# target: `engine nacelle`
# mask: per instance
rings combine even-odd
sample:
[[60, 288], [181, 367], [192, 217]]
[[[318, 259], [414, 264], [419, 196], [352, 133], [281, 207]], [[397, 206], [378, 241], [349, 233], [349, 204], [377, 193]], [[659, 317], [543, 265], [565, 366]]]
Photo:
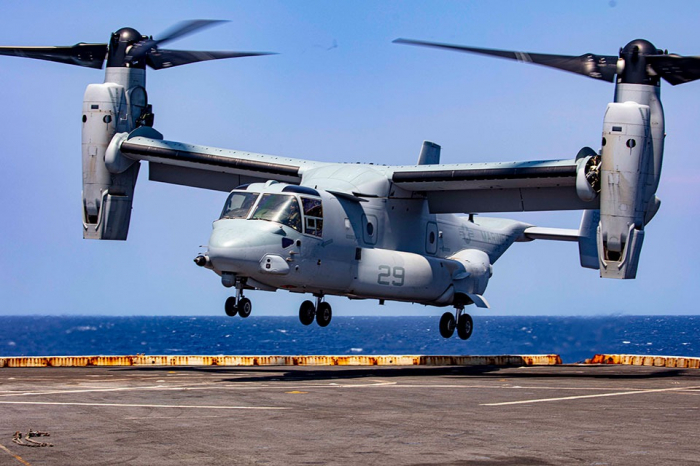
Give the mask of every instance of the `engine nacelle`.
[[650, 184], [659, 182], [654, 177], [654, 151], [650, 123], [650, 111], [649, 106], [631, 102], [609, 104], [604, 118], [602, 160], [600, 175], [600, 222], [597, 232], [597, 243], [601, 277], [626, 279], [635, 278], [644, 235], [644, 227], [650, 205], [655, 205], [654, 188]]
[[108, 68], [105, 83], [88, 85], [84, 97], [82, 123], [83, 205], [83, 237], [87, 239], [102, 239], [125, 240], [127, 236], [130, 220], [134, 189], [140, 165], [134, 161], [121, 166], [116, 170], [105, 163], [105, 153], [110, 142], [116, 133], [129, 132], [144, 121], [144, 117], [150, 117], [145, 88], [145, 71], [131, 68]]

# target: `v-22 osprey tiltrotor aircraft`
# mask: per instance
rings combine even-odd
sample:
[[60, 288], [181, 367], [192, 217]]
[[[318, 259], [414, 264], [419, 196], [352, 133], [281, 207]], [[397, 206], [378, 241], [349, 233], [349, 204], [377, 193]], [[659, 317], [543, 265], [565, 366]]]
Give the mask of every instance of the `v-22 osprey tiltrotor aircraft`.
[[[425, 141], [416, 165], [396, 166], [318, 162], [168, 141], [152, 127], [154, 119], [145, 88], [145, 67], [160, 69], [206, 60], [258, 55], [263, 53], [161, 50], [160, 45], [218, 22], [200, 20], [181, 23], [157, 40], [126, 27], [114, 32], [108, 44], [79, 44], [69, 47], [2, 47], [0, 53], [95, 68], [107, 63], [104, 83], [87, 86], [82, 111], [83, 231], [86, 239], [126, 240], [140, 161], [148, 161], [150, 180], [229, 192], [219, 219], [214, 222], [207, 252], [196, 256], [195, 263], [220, 275], [223, 285], [237, 290], [224, 304], [227, 315], [249, 316], [252, 306], [244, 291], [282, 289], [316, 296], [300, 304], [299, 317], [303, 324], [329, 325], [332, 312], [326, 296], [401, 301], [456, 308], [440, 318], [440, 333], [447, 339], [456, 331], [462, 340], [471, 337], [473, 323], [464, 306], [489, 307], [484, 295], [495, 262], [515, 242], [543, 239], [578, 242], [581, 266], [599, 270], [602, 278], [635, 279], [645, 228], [661, 206], [656, 194], [661, 171], [664, 139], [664, 117], [660, 97], [660, 78], [674, 85], [700, 79], [700, 57], [683, 57], [659, 50], [647, 40], [634, 40], [620, 50], [619, 56], [584, 55], [570, 56], [522, 53], [401, 39], [394, 42], [489, 55], [552, 67], [616, 83], [614, 99], [604, 113], [601, 151], [583, 147], [573, 159], [519, 162], [440, 164], [440, 145]], [[475, 213], [565, 210], [584, 210], [579, 230], [545, 228], [500, 218], [474, 217]]]

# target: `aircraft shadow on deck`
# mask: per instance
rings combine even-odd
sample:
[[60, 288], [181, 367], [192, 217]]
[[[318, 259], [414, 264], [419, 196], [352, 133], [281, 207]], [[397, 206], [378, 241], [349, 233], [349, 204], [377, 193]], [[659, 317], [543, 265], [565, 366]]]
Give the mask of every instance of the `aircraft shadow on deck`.
[[254, 367], [132, 367], [116, 369], [120, 371], [155, 372], [166, 370], [180, 372], [197, 372], [210, 375], [233, 376], [229, 378], [222, 378], [221, 382], [266, 382], [289, 381], [312, 381], [345, 379], [410, 377], [429, 378], [434, 377], [459, 378], [491, 378], [496, 377], [514, 379], [559, 379], [568, 378], [622, 380], [640, 380], [685, 377], [700, 377], [700, 371], [693, 370], [646, 367], [611, 366], [566, 366], [537, 368], [547, 370], [515, 371], [508, 367], [490, 366], [472, 366], [458, 367], [454, 366], [434, 367], [347, 367], [329, 366], [325, 367], [295, 366], [293, 371], [284, 366]]

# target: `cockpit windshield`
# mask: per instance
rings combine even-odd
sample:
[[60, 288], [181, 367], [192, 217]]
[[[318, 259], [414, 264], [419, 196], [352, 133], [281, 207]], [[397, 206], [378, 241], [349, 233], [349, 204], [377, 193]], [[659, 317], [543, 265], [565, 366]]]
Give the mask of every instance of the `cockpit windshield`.
[[272, 221], [286, 225], [300, 232], [302, 228], [301, 213], [298, 201], [293, 195], [273, 194], [263, 194], [251, 218], [256, 219]]
[[220, 218], [225, 219], [247, 218], [251, 209], [258, 197], [260, 193], [248, 192], [232, 192], [229, 196], [226, 202]]

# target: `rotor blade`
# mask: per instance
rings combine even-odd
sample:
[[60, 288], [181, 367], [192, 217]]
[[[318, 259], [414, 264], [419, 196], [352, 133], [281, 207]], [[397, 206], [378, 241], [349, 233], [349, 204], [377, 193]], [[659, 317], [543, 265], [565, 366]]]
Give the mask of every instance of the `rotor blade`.
[[160, 38], [155, 40], [155, 44], [163, 44], [193, 33], [201, 29], [213, 26], [228, 21], [224, 20], [190, 20], [178, 23], [166, 31]]
[[141, 58], [145, 55], [152, 53], [152, 50], [157, 50], [159, 45], [166, 43], [193, 33], [204, 28], [210, 27], [216, 24], [228, 22], [224, 20], [191, 20], [181, 22], [167, 30], [160, 39], [155, 40], [151, 38], [143, 40], [135, 44], [128, 53], [127, 57], [129, 61]]
[[107, 44], [93, 44], [79, 43], [73, 46], [25, 47], [0, 47], [0, 55], [14, 56], [52, 61], [67, 64], [100, 69], [102, 68], [107, 52]]
[[147, 55], [147, 65], [156, 70], [197, 62], [220, 59], [267, 55], [271, 55], [276, 53], [264, 52], [238, 52], [216, 51], [187, 51], [159, 49]]
[[424, 46], [492, 56], [514, 60], [527, 63], [531, 63], [563, 70], [579, 74], [596, 79], [613, 82], [617, 68], [618, 56], [606, 56], [591, 54], [576, 56], [541, 54], [470, 47], [463, 46], [405, 39], [395, 39], [393, 43]]
[[693, 56], [689, 57], [685, 57], [677, 55], [652, 55], [645, 58], [656, 73], [672, 85], [676, 85], [685, 83], [700, 79], [700, 57]]

